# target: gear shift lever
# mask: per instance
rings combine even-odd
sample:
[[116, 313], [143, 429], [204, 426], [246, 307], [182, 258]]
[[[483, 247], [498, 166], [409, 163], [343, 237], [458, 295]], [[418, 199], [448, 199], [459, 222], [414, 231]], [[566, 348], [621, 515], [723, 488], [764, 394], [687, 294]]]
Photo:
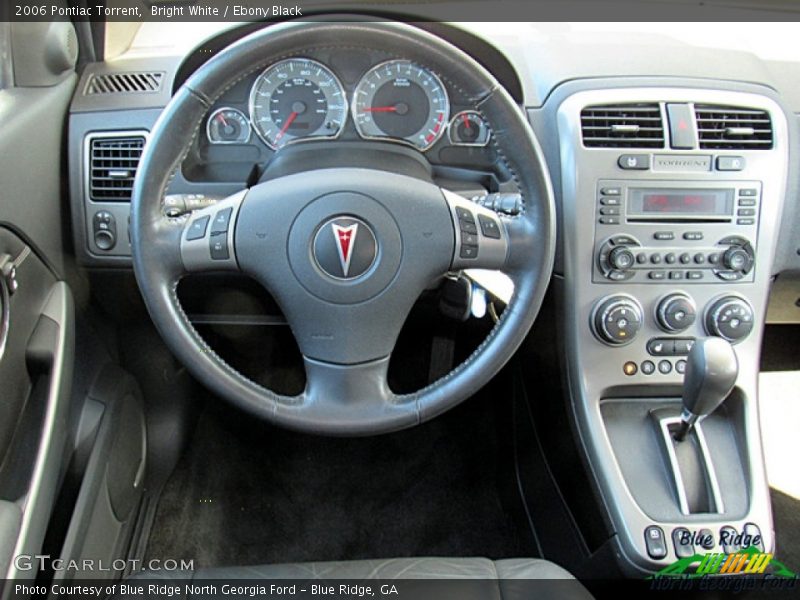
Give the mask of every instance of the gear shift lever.
[[714, 411], [727, 397], [734, 385], [738, 375], [738, 362], [732, 346], [724, 339], [717, 337], [696, 339], [689, 353], [684, 379], [682, 400], [683, 406], [680, 429], [673, 434], [676, 441], [683, 441], [696, 423]]

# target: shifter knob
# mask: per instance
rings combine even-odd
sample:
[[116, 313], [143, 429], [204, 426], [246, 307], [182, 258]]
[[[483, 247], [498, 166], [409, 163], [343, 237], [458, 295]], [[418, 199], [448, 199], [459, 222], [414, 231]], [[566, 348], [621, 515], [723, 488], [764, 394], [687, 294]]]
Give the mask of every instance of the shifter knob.
[[738, 362], [731, 344], [722, 338], [711, 337], [699, 339], [694, 343], [687, 358], [687, 364], [684, 379], [682, 401], [683, 405], [681, 429], [675, 434], [675, 439], [681, 442], [697, 421], [712, 413], [726, 398], [735, 384], [738, 374]]

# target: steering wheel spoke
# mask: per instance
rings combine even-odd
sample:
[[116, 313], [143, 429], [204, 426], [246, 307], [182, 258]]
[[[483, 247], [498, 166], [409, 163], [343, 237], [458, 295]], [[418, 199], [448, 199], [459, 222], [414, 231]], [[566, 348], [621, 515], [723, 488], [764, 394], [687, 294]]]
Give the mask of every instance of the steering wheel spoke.
[[473, 269], [502, 269], [505, 265], [508, 248], [508, 234], [504, 225], [495, 212], [476, 204], [449, 190], [442, 188], [442, 192], [449, 206], [454, 227], [455, 243], [451, 266], [451, 270]]
[[367, 433], [376, 421], [384, 422], [388, 430], [400, 429], [419, 423], [418, 404], [413, 400], [396, 396], [390, 389], [387, 382], [388, 358], [352, 365], [343, 365], [320, 361], [304, 357], [307, 380], [306, 390], [296, 403], [281, 405], [277, 408], [277, 417], [289, 419], [302, 415], [307, 430], [315, 430], [337, 435], [355, 435]]
[[387, 377], [389, 358], [385, 357], [374, 361], [351, 365], [343, 365], [316, 360], [304, 356], [307, 379], [307, 384], [304, 398], [307, 402], [328, 405], [365, 403], [372, 404], [390, 403], [395, 398], [388, 385]]
[[242, 190], [211, 206], [192, 212], [185, 224], [181, 235], [180, 246], [181, 259], [185, 269], [189, 272], [231, 270], [239, 270], [235, 251], [234, 238], [235, 225], [241, 205], [249, 190]]
[[524, 269], [535, 247], [535, 229], [527, 219], [504, 217], [489, 209], [474, 203], [449, 190], [441, 188], [450, 208], [455, 234], [455, 245], [451, 267], [452, 270], [473, 269], [500, 270], [512, 274], [518, 269]]

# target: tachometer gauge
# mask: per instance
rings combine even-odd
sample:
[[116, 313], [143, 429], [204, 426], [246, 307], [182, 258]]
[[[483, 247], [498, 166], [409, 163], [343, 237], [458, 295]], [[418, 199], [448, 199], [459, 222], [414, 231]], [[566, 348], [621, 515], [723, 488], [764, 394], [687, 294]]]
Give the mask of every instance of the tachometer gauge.
[[211, 144], [244, 144], [249, 140], [251, 132], [250, 124], [247, 118], [239, 109], [225, 107], [216, 110], [211, 114], [207, 122], [206, 127], [207, 138]]
[[348, 106], [343, 88], [336, 76], [325, 66], [313, 60], [302, 58], [295, 58], [279, 62], [271, 66], [256, 79], [250, 93], [250, 111], [252, 124], [256, 132], [266, 144], [275, 149], [300, 138], [335, 138], [340, 134], [347, 116]]
[[428, 69], [406, 60], [393, 60], [376, 66], [366, 73], [357, 85], [352, 102], [352, 109], [356, 126], [360, 135], [365, 138], [389, 138], [407, 141], [423, 151], [430, 147], [440, 138], [446, 127], [449, 114], [449, 102], [446, 90], [440, 79]]
[[489, 140], [489, 128], [481, 115], [477, 111], [470, 110], [460, 112], [454, 116], [449, 125], [448, 131], [450, 140], [453, 145], [462, 146], [486, 146]]

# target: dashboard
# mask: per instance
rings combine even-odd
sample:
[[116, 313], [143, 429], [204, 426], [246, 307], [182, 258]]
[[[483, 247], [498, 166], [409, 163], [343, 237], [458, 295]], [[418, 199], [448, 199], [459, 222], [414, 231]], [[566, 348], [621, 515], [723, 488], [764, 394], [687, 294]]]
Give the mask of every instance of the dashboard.
[[[797, 214], [800, 93], [796, 84], [800, 61], [781, 63], [733, 48], [716, 49], [655, 35], [644, 41], [636, 33], [594, 34], [521, 24], [486, 33], [476, 23], [456, 27], [437, 23], [435, 31], [479, 60], [511, 92], [536, 134], [549, 167], [558, 211], [558, 244], [553, 289], [559, 301], [558, 326], [576, 423], [621, 549], [633, 569], [653, 571], [681, 557], [682, 549], [668, 541], [687, 524], [687, 511], [674, 500], [662, 467], [647, 469], [641, 465], [661, 465], [651, 415], [663, 398], [679, 396], [689, 350], [697, 337], [718, 336], [734, 344], [741, 367], [728, 423], [708, 428], [709, 444], [722, 456], [743, 458], [716, 471], [714, 510], [688, 516], [693, 526], [714, 530], [761, 531], [768, 547], [772, 536], [756, 404], [759, 355], [770, 290], [777, 273], [800, 270], [800, 227]], [[296, 148], [308, 148], [310, 159], [323, 161], [324, 148], [343, 144], [359, 152], [387, 143], [422, 158], [432, 179], [473, 203], [515, 191], [514, 179], [491, 141], [504, 132], [491, 130], [476, 105], [441, 74], [380, 49], [312, 48], [280, 59], [244, 77], [215, 101], [173, 180], [163, 208], [176, 219], [261, 181], [266, 169]], [[249, 31], [247, 27], [198, 40], [187, 54], [140, 48], [128, 58], [88, 65], [73, 100], [69, 132], [70, 189], [74, 240], [79, 262], [95, 269], [130, 267], [130, 245], [126, 234], [133, 177], [149, 131], [174, 91], [210, 56]], [[157, 82], [144, 92], [95, 93], [98, 80], [145, 76]], [[637, 49], [622, 57], [619, 48]]]

